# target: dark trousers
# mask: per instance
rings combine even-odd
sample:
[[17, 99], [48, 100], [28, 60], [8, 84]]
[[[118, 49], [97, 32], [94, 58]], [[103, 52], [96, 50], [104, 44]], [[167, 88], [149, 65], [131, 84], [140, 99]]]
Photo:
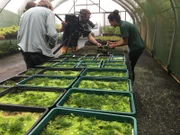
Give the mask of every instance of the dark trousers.
[[48, 60], [52, 58], [50, 57], [48, 57], [42, 54], [34, 52], [25, 52], [21, 51], [25, 62], [26, 64], [27, 70], [29, 68], [33, 68], [38, 65], [43, 64], [43, 63], [48, 61]]
[[135, 74], [134, 69], [137, 62], [139, 58], [142, 54], [144, 50], [145, 49], [139, 49], [141, 50], [131, 51], [129, 52], [129, 56], [130, 64], [131, 68], [130, 66], [131, 74], [131, 78], [134, 83], [135, 78]]

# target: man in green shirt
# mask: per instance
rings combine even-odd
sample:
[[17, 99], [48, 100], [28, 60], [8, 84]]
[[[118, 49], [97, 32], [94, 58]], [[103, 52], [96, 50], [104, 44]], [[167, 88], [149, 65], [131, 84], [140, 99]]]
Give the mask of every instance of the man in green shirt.
[[119, 47], [124, 45], [128, 45], [130, 51], [129, 52], [129, 56], [131, 68], [132, 74], [132, 81], [134, 81], [135, 77], [134, 68], [139, 58], [144, 50], [145, 46], [145, 45], [141, 37], [137, 28], [132, 24], [126, 21], [122, 21], [120, 17], [119, 12], [118, 10], [115, 10], [111, 13], [110, 13], [108, 17], [109, 21], [109, 22], [112, 26], [117, 27], [119, 26], [121, 31], [122, 40], [121, 41], [113, 42], [108, 42], [108, 47], [111, 48]]

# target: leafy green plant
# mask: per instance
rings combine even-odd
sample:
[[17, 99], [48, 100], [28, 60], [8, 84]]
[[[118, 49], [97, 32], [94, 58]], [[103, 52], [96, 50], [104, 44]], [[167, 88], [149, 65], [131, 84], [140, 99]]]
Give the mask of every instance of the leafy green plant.
[[111, 64], [107, 64], [105, 63], [103, 67], [104, 68], [118, 69], [127, 69], [126, 65], [119, 65]]
[[124, 56], [114, 56], [113, 55], [112, 60], [124, 60]]
[[74, 92], [70, 94], [70, 95], [63, 105], [64, 106], [66, 106], [76, 108], [81, 108], [92, 109], [101, 110], [117, 112], [131, 112], [130, 101], [129, 97], [120, 95], [109, 95], [105, 94], [101, 95], [95, 94], [91, 93], [93, 94], [78, 92]]
[[80, 63], [78, 66], [78, 68], [99, 68], [101, 66], [99, 64], [91, 63]]
[[8, 88], [2, 87], [0, 87], [0, 92], [1, 92], [7, 89]]
[[11, 78], [1, 83], [0, 84], [0, 85], [5, 86], [14, 86], [18, 83], [26, 78], [27, 77], [15, 77]]
[[46, 62], [41, 65], [39, 66], [45, 67], [49, 67], [54, 66], [52, 65], [56, 63], [54, 62]]
[[32, 69], [26, 69], [28, 70], [21, 74], [22, 75], [33, 75], [41, 71], [43, 69], [34, 68], [30, 68]]
[[46, 128], [42, 131], [42, 135], [69, 135], [73, 134], [78, 135], [118, 135], [132, 135], [133, 126], [129, 123], [113, 121], [107, 121], [94, 118], [96, 117], [92, 117], [74, 116], [73, 114], [71, 115], [61, 115], [57, 116], [52, 120], [49, 123]]
[[122, 40], [122, 38], [118, 36], [99, 36], [95, 37], [96, 40], [105, 41], [103, 42], [112, 41], [118, 41]]
[[73, 79], [59, 78], [60, 79], [52, 78], [45, 77], [43, 78], [34, 78], [26, 82], [26, 85], [37, 86], [52, 87], [63, 87], [63, 88], [68, 86], [72, 83]]
[[90, 61], [94, 59], [96, 57], [94, 56], [88, 56], [84, 57], [81, 57], [81, 60], [87, 60], [85, 61], [89, 60]]
[[92, 89], [96, 89], [111, 90], [119, 90], [128, 91], [128, 81], [110, 81], [106, 80], [108, 81], [98, 80], [84, 80], [80, 81], [80, 82], [78, 86], [78, 88]]
[[124, 65], [125, 63], [125, 62], [121, 60], [122, 61], [117, 61], [113, 60], [115, 61], [105, 61], [106, 64], [116, 65], [121, 64], [119, 65]]
[[0, 40], [0, 58], [5, 56], [19, 52], [19, 50], [17, 44], [17, 40]]
[[0, 97], [0, 103], [7, 104], [13, 104], [26, 106], [30, 106], [47, 107], [52, 106], [55, 101], [62, 93], [62, 92], [49, 91], [51, 92], [44, 91], [40, 91], [36, 90], [37, 91], [29, 90], [24, 91], [18, 90], [16, 91], [18, 92], [10, 92], [6, 94], [5, 95]]
[[118, 77], [128, 77], [127, 74], [127, 72], [113, 71], [88, 71], [86, 74], [86, 76], [105, 76], [103, 77], [107, 76]]
[[55, 68], [73, 68], [77, 65], [75, 64], [63, 63], [64, 64], [60, 63], [58, 64], [56, 64], [52, 67]]
[[0, 111], [0, 134], [3, 135], [19, 135], [26, 134], [27, 132], [39, 118], [41, 114], [41, 113], [24, 112], [14, 112], [4, 111]]
[[110, 59], [109, 56], [100, 56], [95, 59], [97, 60], [109, 60]]
[[47, 70], [42, 74], [46, 75], [50, 75], [63, 76], [78, 76], [79, 75], [81, 71], [65, 70]]

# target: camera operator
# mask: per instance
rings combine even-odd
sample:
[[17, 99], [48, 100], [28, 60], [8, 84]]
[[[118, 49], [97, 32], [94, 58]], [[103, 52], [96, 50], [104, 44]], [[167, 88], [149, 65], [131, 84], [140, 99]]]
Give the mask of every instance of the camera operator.
[[99, 47], [102, 45], [96, 41], [92, 35], [90, 30], [89, 29], [90, 21], [89, 21], [91, 13], [88, 9], [81, 9], [79, 14], [78, 17], [72, 15], [66, 15], [66, 17], [65, 21], [62, 21], [62, 25], [60, 29], [59, 30], [60, 32], [64, 32], [62, 37], [62, 41], [61, 42], [62, 46], [60, 50], [61, 55], [62, 54], [71, 53], [78, 49], [78, 41], [81, 36], [86, 37], [93, 43]]
[[53, 57], [54, 57], [53, 53], [51, 49], [55, 46], [57, 39], [58, 34], [55, 28], [55, 16], [53, 12], [52, 13], [53, 8], [52, 5], [49, 0], [40, 0], [37, 5], [36, 7], [31, 8], [28, 10], [21, 16], [19, 24], [19, 28], [17, 38], [17, 42], [18, 46], [22, 49], [20, 49], [24, 58], [27, 68], [32, 68], [47, 61]]

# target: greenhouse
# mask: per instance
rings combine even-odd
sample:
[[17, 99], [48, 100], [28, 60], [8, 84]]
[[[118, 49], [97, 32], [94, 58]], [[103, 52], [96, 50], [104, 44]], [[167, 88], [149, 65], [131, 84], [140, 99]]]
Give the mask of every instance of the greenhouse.
[[180, 32], [179, 28], [180, 8], [180, 0], [0, 0], [0, 135], [72, 135], [180, 135], [180, 59]]

